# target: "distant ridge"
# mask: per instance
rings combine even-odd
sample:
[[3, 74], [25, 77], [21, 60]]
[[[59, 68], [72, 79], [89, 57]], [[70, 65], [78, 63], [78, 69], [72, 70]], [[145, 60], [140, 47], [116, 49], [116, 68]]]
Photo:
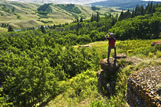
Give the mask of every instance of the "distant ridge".
[[26, 2], [39, 3], [48, 3], [61, 4], [71, 4], [69, 3], [76, 4], [87, 4], [97, 2], [104, 1], [106, 0], [5, 0], [8, 1], [13, 1]]
[[161, 1], [150, 1], [136, 0], [110, 0], [106, 1], [102, 1], [100, 2], [91, 3], [91, 5], [96, 6], [112, 7], [117, 7], [123, 10], [126, 9], [124, 10], [128, 9], [132, 9], [136, 7], [136, 5], [144, 5], [144, 6], [149, 3], [152, 2], [154, 3], [152, 4], [157, 4], [161, 3]]

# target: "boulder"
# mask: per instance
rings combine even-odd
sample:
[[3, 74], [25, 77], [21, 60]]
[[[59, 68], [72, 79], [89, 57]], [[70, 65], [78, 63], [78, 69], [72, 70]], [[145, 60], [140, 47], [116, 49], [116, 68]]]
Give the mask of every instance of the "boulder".
[[125, 54], [117, 54], [116, 57], [114, 55], [113, 58], [119, 59], [123, 58], [127, 58], [127, 55]]
[[107, 58], [103, 59], [100, 61], [101, 68], [106, 71], [110, 72], [111, 71], [115, 71], [119, 68], [118, 64], [117, 64], [115, 59], [114, 58], [110, 58], [109, 62], [110, 60], [110, 63], [107, 63]]
[[151, 46], [160, 45], [161, 45], [161, 41], [155, 41], [151, 43]]
[[89, 45], [81, 45], [78, 47], [92, 47]]
[[126, 94], [127, 101], [130, 106], [131, 107], [161, 107], [161, 75], [161, 66], [157, 66], [159, 67], [152, 67], [146, 68], [140, 71], [134, 72], [133, 75], [132, 73], [128, 79], [127, 90], [127, 96]]

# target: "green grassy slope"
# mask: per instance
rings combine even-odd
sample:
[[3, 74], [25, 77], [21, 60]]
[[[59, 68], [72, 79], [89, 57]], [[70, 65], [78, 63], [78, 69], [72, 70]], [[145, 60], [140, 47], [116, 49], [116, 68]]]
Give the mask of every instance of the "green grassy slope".
[[[40, 4], [27, 3], [13, 2], [0, 2], [0, 27], [2, 27], [2, 23], [11, 25], [14, 29], [18, 29], [31, 27], [35, 27], [41, 25], [47, 25], [60, 24], [69, 23], [76, 19], [77, 18], [82, 17], [86, 19], [90, 17], [92, 13], [96, 13], [96, 11], [93, 11], [90, 6], [77, 5], [73, 5], [76, 7], [82, 12], [78, 14], [78, 13], [71, 12], [64, 9], [57, 5], [53, 4], [50, 5], [51, 9], [52, 7], [52, 12], [50, 13], [46, 16], [41, 15], [37, 13], [37, 10], [40, 6]], [[102, 9], [98, 10], [101, 14], [108, 13], [112, 10], [111, 9], [105, 8], [100, 8]], [[3, 27], [3, 29], [7, 29], [7, 25], [6, 27]]]

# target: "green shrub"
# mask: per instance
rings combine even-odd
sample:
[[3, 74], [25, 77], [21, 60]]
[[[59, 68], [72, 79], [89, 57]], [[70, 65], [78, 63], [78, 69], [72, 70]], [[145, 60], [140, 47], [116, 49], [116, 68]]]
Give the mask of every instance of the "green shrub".
[[161, 51], [158, 51], [157, 49], [156, 56], [157, 58], [161, 58]]
[[104, 105], [102, 101], [100, 100], [96, 100], [98, 101], [93, 101], [91, 102], [89, 107], [104, 107]]
[[152, 58], [153, 56], [154, 58], [154, 53], [150, 52], [149, 51], [148, 57]]

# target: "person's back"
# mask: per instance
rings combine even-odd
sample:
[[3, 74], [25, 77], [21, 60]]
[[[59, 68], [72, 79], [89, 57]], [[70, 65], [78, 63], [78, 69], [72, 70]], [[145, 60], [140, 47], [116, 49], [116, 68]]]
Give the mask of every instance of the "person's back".
[[110, 47], [114, 47], [115, 45], [116, 39], [112, 37], [107, 37], [107, 38], [109, 41], [109, 45]]

